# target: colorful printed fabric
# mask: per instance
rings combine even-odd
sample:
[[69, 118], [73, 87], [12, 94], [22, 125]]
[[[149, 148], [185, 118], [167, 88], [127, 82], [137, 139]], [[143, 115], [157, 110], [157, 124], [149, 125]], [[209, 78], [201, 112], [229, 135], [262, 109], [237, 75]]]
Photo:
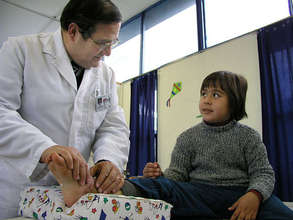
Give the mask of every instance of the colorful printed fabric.
[[59, 186], [49, 187], [37, 186], [39, 187], [27, 187], [21, 194], [21, 199], [19, 205], [19, 216], [30, 217], [35, 219], [50, 220], [65, 220], [69, 219], [90, 220], [148, 220], [166, 220], [170, 219], [170, 213], [172, 205], [160, 200], [154, 200], [120, 195], [98, 194], [89, 193], [80, 198], [79, 201], [70, 208], [67, 208], [64, 203], [62, 193]]

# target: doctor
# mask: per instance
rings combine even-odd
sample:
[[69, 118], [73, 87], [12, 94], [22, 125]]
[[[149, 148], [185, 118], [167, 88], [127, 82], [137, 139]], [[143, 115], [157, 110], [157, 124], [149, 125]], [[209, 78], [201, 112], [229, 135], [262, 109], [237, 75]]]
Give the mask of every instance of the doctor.
[[[102, 61], [102, 57], [111, 55], [111, 47], [116, 45], [121, 23], [121, 15], [117, 7], [109, 0], [71, 0], [63, 10], [61, 18], [61, 28], [54, 33], [42, 34], [12, 38], [4, 43], [0, 51], [0, 190], [0, 219], [17, 216], [19, 193], [27, 185], [52, 185], [57, 183], [47, 167], [52, 153], [56, 152], [64, 158], [68, 167], [72, 170], [74, 178], [82, 184], [89, 184], [90, 175], [98, 177], [94, 185], [99, 192], [110, 193], [118, 191], [124, 183], [122, 172], [127, 161], [129, 149], [129, 131], [126, 124], [123, 111], [118, 105], [115, 77], [113, 70]], [[87, 163], [91, 150], [94, 154], [95, 166], [88, 170]]]

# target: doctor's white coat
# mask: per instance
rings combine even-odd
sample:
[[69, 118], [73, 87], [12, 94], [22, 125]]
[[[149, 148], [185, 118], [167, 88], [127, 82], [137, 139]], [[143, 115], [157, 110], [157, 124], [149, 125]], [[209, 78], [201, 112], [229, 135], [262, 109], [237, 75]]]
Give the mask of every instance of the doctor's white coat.
[[129, 131], [126, 124], [123, 111], [118, 105], [115, 79], [113, 71], [101, 61], [98, 67], [85, 70], [83, 79], [79, 89], [77, 90], [76, 79], [68, 56], [64, 48], [61, 35], [60, 28], [56, 33], [42, 34], [13, 38], [4, 43], [0, 51], [0, 219], [9, 217], [16, 216], [20, 191], [27, 185], [51, 185], [57, 183], [48, 171], [47, 166], [39, 163], [40, 156], [44, 150], [53, 145], [73, 146], [79, 150], [87, 161], [92, 149], [94, 153], [94, 162], [103, 159], [112, 161], [122, 171], [127, 161], [129, 149]]

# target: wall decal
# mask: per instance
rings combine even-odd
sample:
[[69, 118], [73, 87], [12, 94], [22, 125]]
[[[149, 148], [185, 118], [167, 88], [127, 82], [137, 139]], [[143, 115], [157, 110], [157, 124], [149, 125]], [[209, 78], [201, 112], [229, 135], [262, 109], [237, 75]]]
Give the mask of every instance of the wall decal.
[[175, 82], [177, 83], [173, 83], [173, 86], [170, 97], [169, 98], [166, 103], [167, 107], [170, 107], [170, 102], [172, 98], [182, 90], [182, 82]]

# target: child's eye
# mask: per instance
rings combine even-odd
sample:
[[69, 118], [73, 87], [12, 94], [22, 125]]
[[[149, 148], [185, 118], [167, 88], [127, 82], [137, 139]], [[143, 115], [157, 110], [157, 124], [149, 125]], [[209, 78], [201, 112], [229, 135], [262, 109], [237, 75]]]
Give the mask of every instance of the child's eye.
[[213, 93], [213, 97], [218, 98], [221, 96], [217, 93]]
[[206, 96], [208, 94], [205, 92], [201, 92], [201, 96]]

